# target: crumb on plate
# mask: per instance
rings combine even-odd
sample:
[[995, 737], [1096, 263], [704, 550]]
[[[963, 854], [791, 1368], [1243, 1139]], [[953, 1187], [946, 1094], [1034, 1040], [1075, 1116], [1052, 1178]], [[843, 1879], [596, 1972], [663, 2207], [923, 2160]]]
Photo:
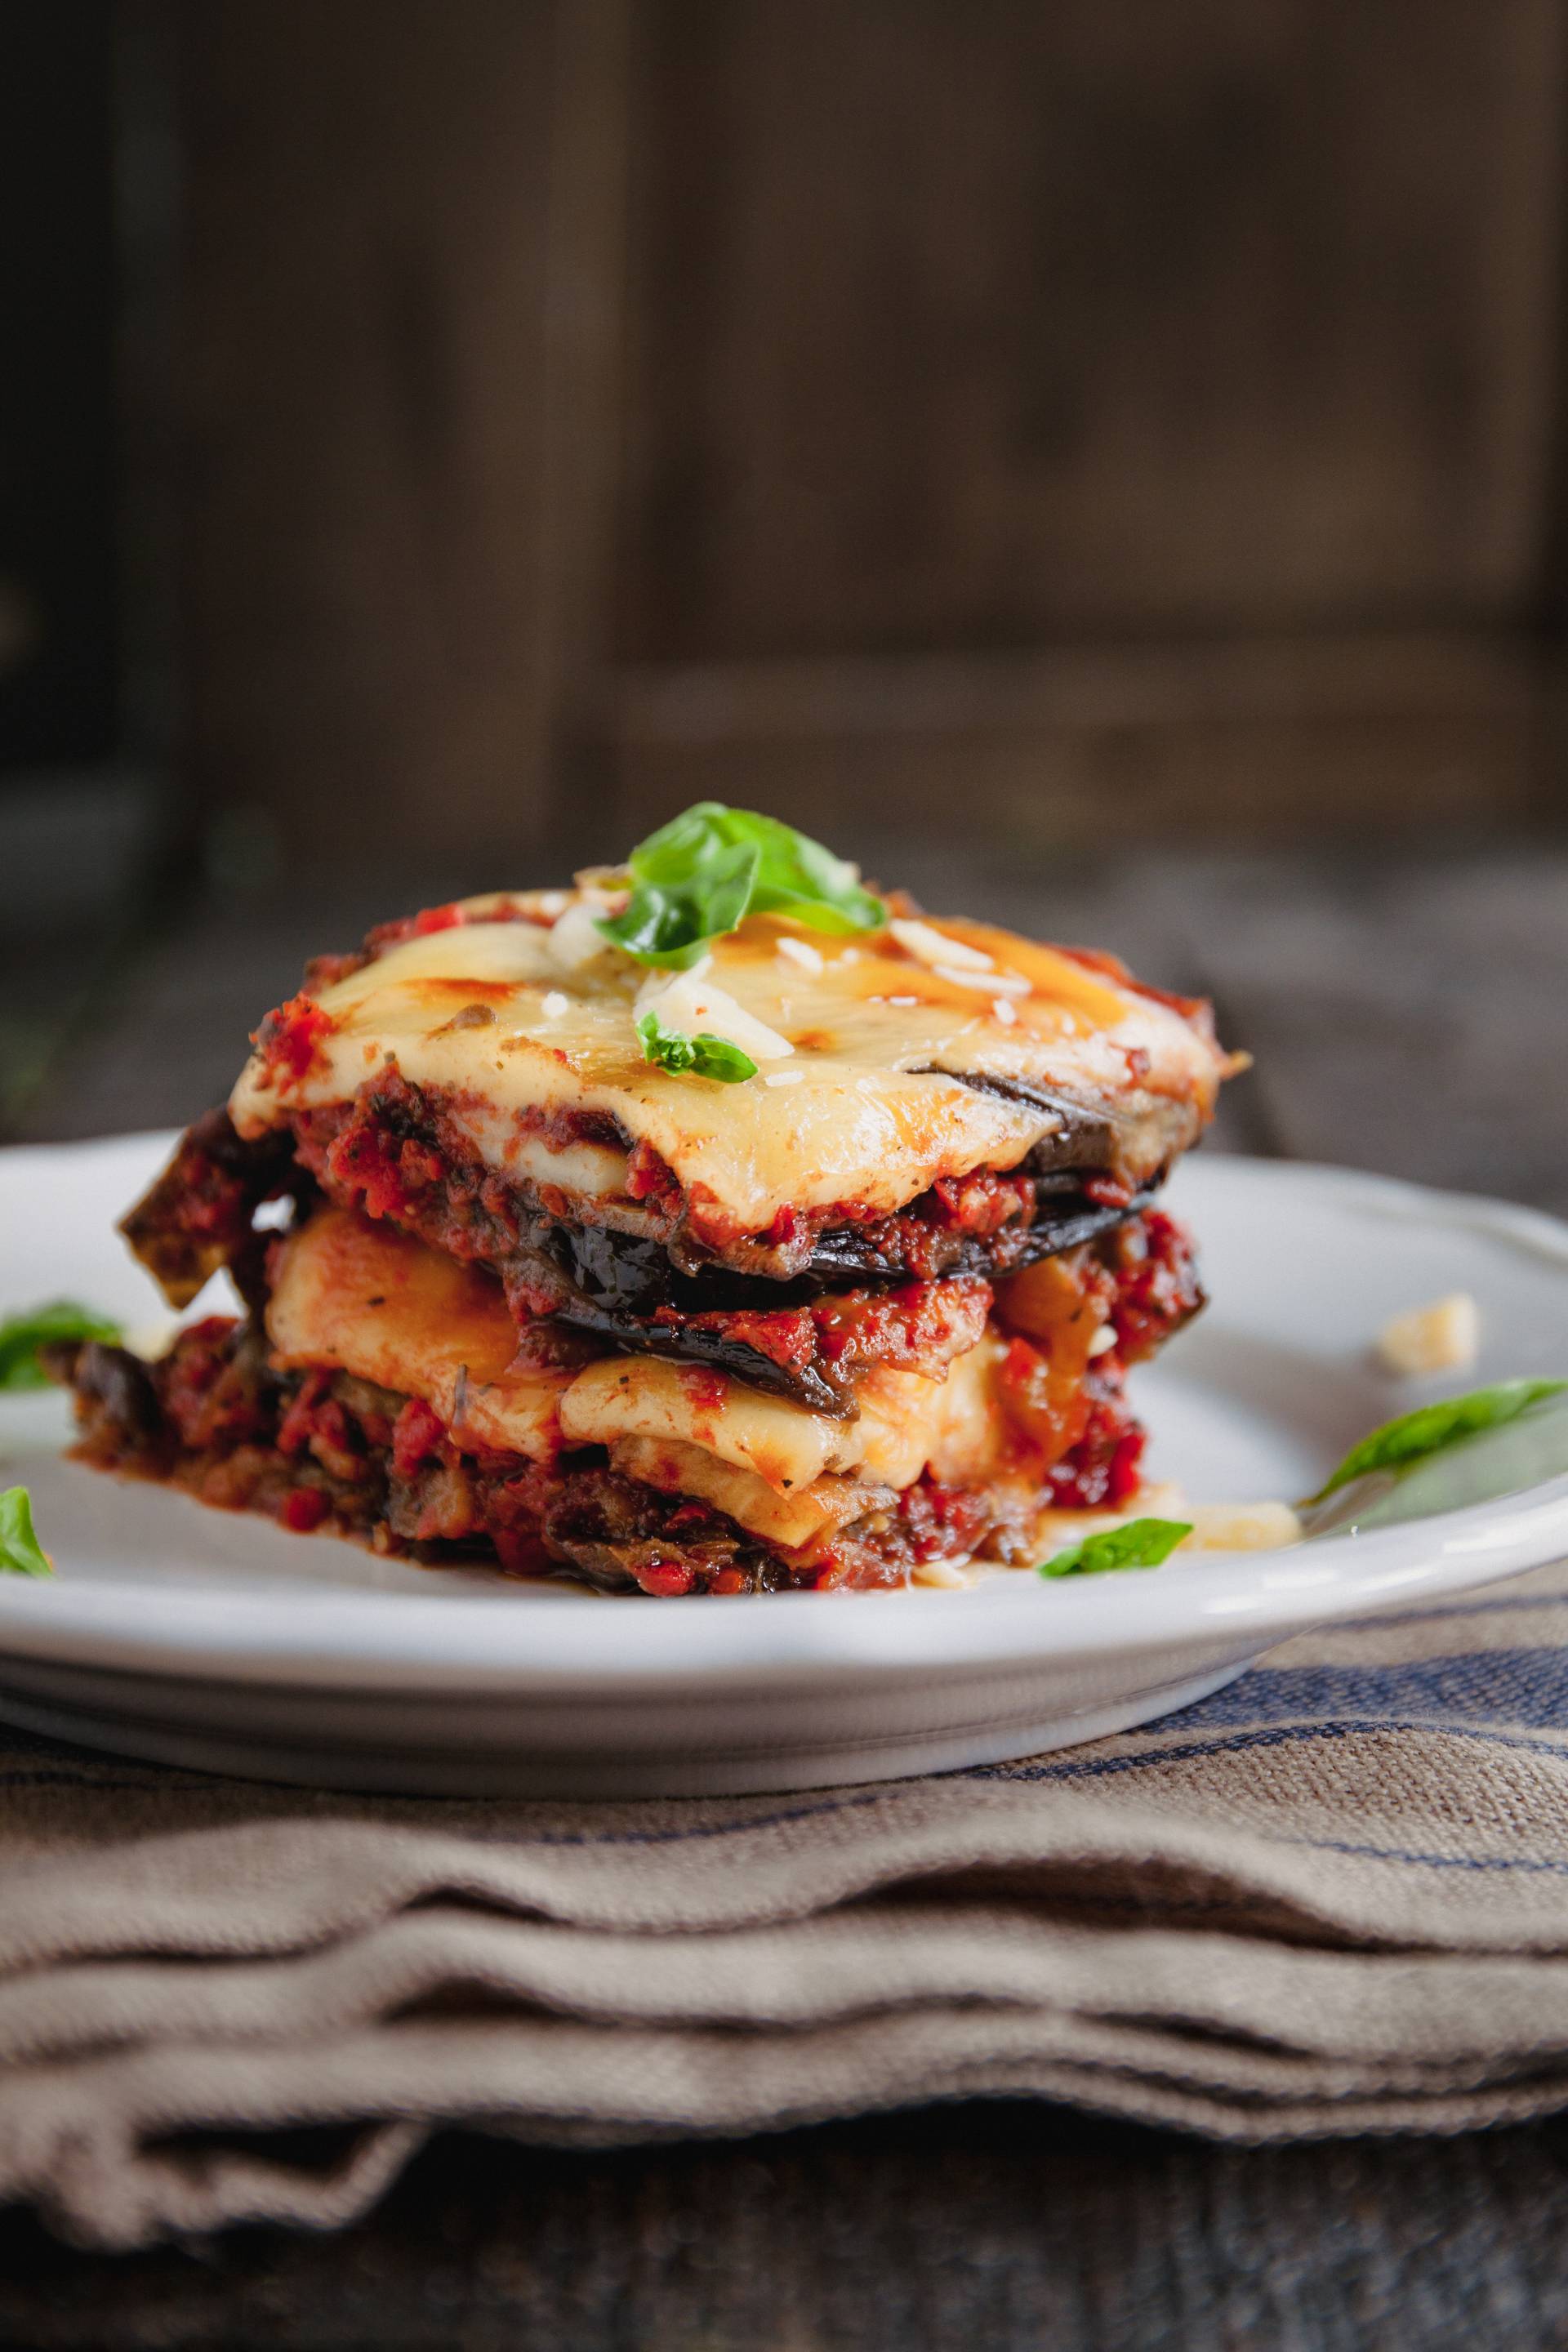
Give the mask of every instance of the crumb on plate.
[[1393, 1318], [1378, 1334], [1375, 1351], [1384, 1369], [1401, 1378], [1466, 1369], [1475, 1362], [1479, 1349], [1479, 1311], [1475, 1298], [1467, 1292], [1456, 1292]]
[[1286, 1547], [1301, 1540], [1303, 1531], [1299, 1514], [1289, 1503], [1275, 1500], [1190, 1506], [1187, 1515], [1194, 1530], [1180, 1549], [1184, 1550], [1261, 1550]]

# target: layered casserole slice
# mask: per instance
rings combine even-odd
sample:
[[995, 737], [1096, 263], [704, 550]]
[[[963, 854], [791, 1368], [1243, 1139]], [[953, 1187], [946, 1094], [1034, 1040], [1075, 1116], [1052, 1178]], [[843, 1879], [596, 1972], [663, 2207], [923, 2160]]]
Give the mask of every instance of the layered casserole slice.
[[1205, 1005], [1141, 986], [1115, 959], [919, 910], [864, 890], [853, 868], [773, 821], [705, 803], [574, 887], [471, 898], [380, 928], [355, 954], [318, 960], [299, 993], [265, 1019], [227, 1106], [197, 1121], [123, 1230], [177, 1307], [226, 1272], [247, 1310], [196, 1319], [155, 1362], [91, 1342], [69, 1359], [87, 1460], [179, 1483], [206, 1500], [433, 1559], [474, 1559], [658, 1596], [898, 1584], [945, 1564], [1033, 1562], [1053, 1513], [1133, 1508], [1145, 1439], [1126, 1399], [1126, 1375], [1203, 1303], [1187, 1239], [1156, 1202], [1173, 1160], [1199, 1138], [1227, 1066]]

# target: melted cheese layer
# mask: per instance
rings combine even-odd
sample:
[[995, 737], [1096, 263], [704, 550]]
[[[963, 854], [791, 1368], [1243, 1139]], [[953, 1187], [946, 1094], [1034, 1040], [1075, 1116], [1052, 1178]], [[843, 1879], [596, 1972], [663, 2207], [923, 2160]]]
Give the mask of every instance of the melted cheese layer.
[[847, 1478], [825, 1475], [799, 1492], [784, 1496], [752, 1473], [721, 1461], [694, 1444], [637, 1437], [616, 1439], [611, 1449], [612, 1466], [632, 1478], [671, 1494], [698, 1496], [712, 1504], [750, 1532], [785, 1549], [798, 1550], [894, 1497], [892, 1492]]
[[[663, 1157], [685, 1189], [695, 1222], [716, 1242], [766, 1232], [786, 1206], [805, 1212], [853, 1202], [872, 1216], [894, 1212], [942, 1177], [1015, 1164], [1065, 1123], [1056, 1108], [962, 1083], [963, 1075], [1110, 1108], [1134, 1097], [1172, 1097], [1206, 1118], [1226, 1063], [1208, 1034], [1178, 1009], [1052, 949], [967, 921], [900, 926], [922, 950], [913, 954], [889, 929], [847, 941], [772, 916], [752, 918], [713, 948], [709, 978], [748, 1015], [789, 1043], [789, 1085], [768, 1086], [765, 1074], [737, 1085], [669, 1074], [644, 1060], [633, 1021], [645, 969], [610, 946], [583, 959], [582, 921], [558, 953], [547, 921], [486, 919], [493, 900], [474, 900], [463, 922], [401, 943], [319, 996], [326, 1025], [302, 1071], [261, 1048], [243, 1072], [229, 1106], [240, 1134], [253, 1136], [300, 1110], [341, 1103], [388, 1065], [415, 1085], [445, 1090], [451, 1114], [491, 1166], [535, 1174], [552, 1155], [522, 1124], [531, 1110], [601, 1111]], [[618, 1154], [595, 1147], [558, 1155], [552, 1180], [611, 1194], [624, 1179]], [[509, 902], [573, 915], [584, 895], [554, 893]], [[933, 961], [925, 934], [955, 951], [951, 966]]]
[[624, 1436], [689, 1444], [752, 1474], [781, 1496], [801, 1491], [826, 1475], [851, 1475], [873, 1484], [902, 1488], [912, 1485], [928, 1465], [942, 1479], [956, 1484], [984, 1476], [994, 1456], [999, 1426], [991, 1403], [991, 1381], [1003, 1344], [988, 1330], [975, 1348], [951, 1362], [944, 1381], [879, 1365], [855, 1385], [859, 1418], [843, 1422], [753, 1390], [722, 1373], [649, 1357], [616, 1356], [601, 1359], [580, 1372], [562, 1404], [562, 1428], [569, 1441], [612, 1444]]
[[703, 1496], [755, 1534], [794, 1548], [913, 1483], [927, 1466], [945, 1483], [976, 1482], [996, 1466], [1004, 1426], [991, 1388], [1002, 1345], [989, 1332], [939, 1381], [881, 1366], [858, 1383], [859, 1420], [845, 1423], [749, 1389], [722, 1374], [646, 1357], [605, 1356], [581, 1369], [510, 1370], [518, 1335], [497, 1284], [389, 1227], [328, 1207], [279, 1244], [266, 1325], [278, 1361], [290, 1367], [331, 1366], [429, 1403], [452, 1428], [458, 1442], [546, 1460], [570, 1445], [605, 1445], [626, 1473], [667, 1490]]
[[330, 1366], [429, 1403], [462, 1441], [548, 1460], [560, 1449], [559, 1405], [574, 1376], [568, 1370], [508, 1370], [517, 1349], [517, 1330], [494, 1282], [386, 1226], [329, 1207], [282, 1243], [277, 1254], [266, 1326], [276, 1357], [284, 1367]]

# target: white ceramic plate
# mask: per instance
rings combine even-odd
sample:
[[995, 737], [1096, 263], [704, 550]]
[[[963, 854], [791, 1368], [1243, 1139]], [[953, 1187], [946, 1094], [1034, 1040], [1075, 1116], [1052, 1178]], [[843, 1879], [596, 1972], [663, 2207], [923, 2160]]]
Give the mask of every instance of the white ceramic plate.
[[[268, 1778], [408, 1792], [624, 1795], [786, 1789], [952, 1768], [1064, 1746], [1149, 1719], [1215, 1689], [1281, 1635], [1312, 1622], [1511, 1574], [1568, 1553], [1568, 1415], [1526, 1441], [1502, 1433], [1434, 1462], [1347, 1529], [1272, 1555], [1181, 1555], [1158, 1570], [1051, 1584], [1022, 1572], [967, 1591], [675, 1601], [614, 1599], [381, 1559], [356, 1547], [205, 1509], [181, 1496], [88, 1472], [60, 1460], [63, 1399], [0, 1399], [0, 1484], [25, 1479], [59, 1573], [51, 1582], [0, 1578], [0, 1717], [141, 1756]], [[1201, 1502], [1301, 1495], [1364, 1430], [1442, 1388], [1395, 1383], [1373, 1370], [1368, 1343], [1389, 1315], [1458, 1287], [1479, 1298], [1486, 1343], [1481, 1366], [1447, 1385], [1568, 1370], [1568, 1226], [1516, 1209], [1330, 1170], [1200, 1156], [1173, 1185], [1173, 1205], [1196, 1227], [1212, 1307], [1134, 1385], [1154, 1438], [1150, 1468]], [[168, 1137], [0, 1152], [0, 1313], [65, 1293], [140, 1325], [159, 1313], [155, 1293], [115, 1238], [113, 1222], [161, 1160]]]

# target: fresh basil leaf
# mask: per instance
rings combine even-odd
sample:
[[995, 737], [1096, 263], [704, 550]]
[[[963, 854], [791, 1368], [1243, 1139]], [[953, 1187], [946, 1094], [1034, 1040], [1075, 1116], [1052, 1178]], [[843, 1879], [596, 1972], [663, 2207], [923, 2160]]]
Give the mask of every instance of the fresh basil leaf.
[[39, 1578], [54, 1574], [51, 1563], [38, 1543], [32, 1522], [29, 1493], [26, 1487], [17, 1486], [0, 1492], [0, 1572]]
[[751, 912], [783, 912], [815, 929], [841, 932], [874, 929], [887, 919], [883, 902], [860, 887], [856, 869], [815, 841], [772, 818], [709, 802], [697, 803], [637, 845], [627, 861], [634, 888], [624, 913], [599, 920], [600, 932], [644, 963], [684, 970], [699, 960], [711, 940], [733, 931]]
[[637, 873], [642, 852], [633, 852], [634, 892], [622, 915], [599, 920], [598, 929], [641, 962], [673, 969], [688, 969], [706, 952], [710, 940], [735, 929], [750, 910], [761, 861], [756, 847], [708, 841], [700, 845], [689, 868], [681, 871], [668, 857], [658, 860], [659, 871], [668, 870], [668, 879], [643, 878]]
[[652, 1008], [638, 1018], [636, 1025], [646, 1060], [675, 1075], [691, 1075], [727, 1083], [738, 1083], [756, 1076], [757, 1064], [731, 1041], [708, 1034], [690, 1035], [666, 1028]]
[[0, 1391], [12, 1391], [37, 1389], [47, 1385], [47, 1377], [38, 1360], [38, 1349], [51, 1342], [83, 1340], [116, 1341], [121, 1337], [119, 1325], [69, 1300], [58, 1300], [0, 1322]]
[[1465, 1395], [1423, 1406], [1378, 1427], [1352, 1447], [1321, 1487], [1306, 1500], [1305, 1507], [1321, 1503], [1338, 1489], [1372, 1472], [1384, 1469], [1399, 1470], [1469, 1436], [1510, 1422], [1543, 1398], [1568, 1391], [1568, 1380], [1541, 1378], [1514, 1380], [1489, 1386]]
[[883, 901], [860, 887], [857, 869], [816, 841], [776, 820], [750, 811], [728, 810], [721, 813], [731, 837], [757, 845], [761, 861], [751, 911], [788, 913], [809, 927], [829, 931], [845, 932], [879, 928], [888, 919]]
[[1060, 1550], [1037, 1567], [1037, 1574], [1047, 1579], [1159, 1566], [1193, 1530], [1191, 1524], [1142, 1517], [1103, 1532], [1094, 1533]]

